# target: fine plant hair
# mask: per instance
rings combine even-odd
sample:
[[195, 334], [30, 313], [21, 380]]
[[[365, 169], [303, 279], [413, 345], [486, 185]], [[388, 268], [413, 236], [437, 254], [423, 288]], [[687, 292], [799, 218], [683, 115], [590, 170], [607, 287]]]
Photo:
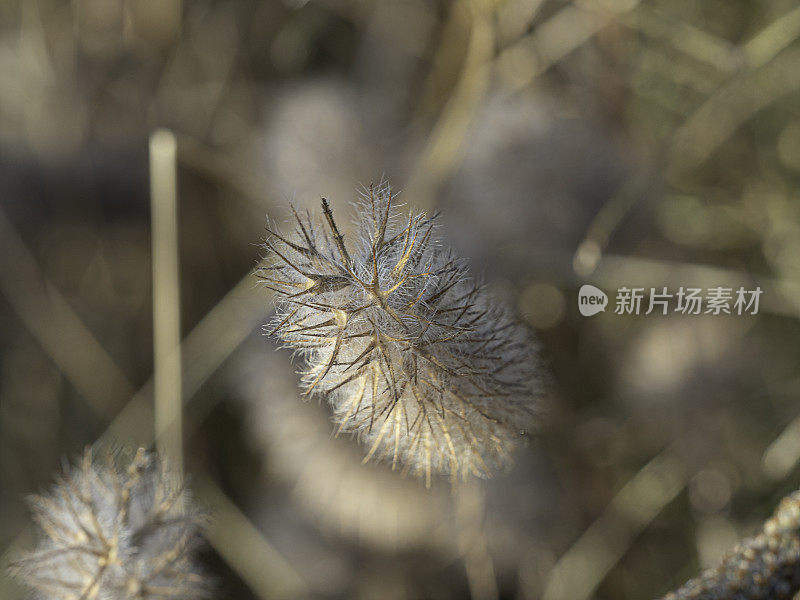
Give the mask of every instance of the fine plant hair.
[[264, 284], [277, 293], [277, 312], [270, 331], [305, 360], [301, 381], [305, 396], [326, 396], [332, 407], [336, 433], [353, 433], [368, 447], [365, 462], [371, 458], [391, 460], [392, 468], [424, 478], [429, 487], [433, 473], [448, 473], [453, 480], [473, 475], [484, 477], [507, 464], [519, 437], [532, 425], [539, 385], [534, 345], [525, 327], [513, 319], [508, 310], [495, 303], [481, 285], [468, 276], [465, 264], [442, 246], [435, 234], [436, 216], [400, 211], [388, 182], [362, 189], [353, 243], [346, 244], [326, 199], [322, 198], [323, 224], [294, 211], [295, 231], [288, 236], [269, 228], [265, 247], [272, 261], [259, 272]]
[[88, 448], [78, 463], [59, 478], [49, 494], [30, 498], [30, 503], [41, 534], [37, 547], [12, 565], [10, 573], [34, 590], [34, 598], [45, 600], [190, 600], [209, 597], [209, 588], [206, 579], [196, 566], [193, 555], [198, 543], [202, 517], [190, 504], [187, 492], [181, 481], [158, 456], [139, 449], [129, 464], [123, 466], [121, 454], [103, 450], [97, 458]]
[[765, 522], [762, 528], [756, 535], [737, 544], [716, 566], [705, 571], [698, 577], [689, 581], [679, 589], [664, 596], [664, 600], [790, 600], [800, 589], [800, 490], [781, 500], [772, 517]]

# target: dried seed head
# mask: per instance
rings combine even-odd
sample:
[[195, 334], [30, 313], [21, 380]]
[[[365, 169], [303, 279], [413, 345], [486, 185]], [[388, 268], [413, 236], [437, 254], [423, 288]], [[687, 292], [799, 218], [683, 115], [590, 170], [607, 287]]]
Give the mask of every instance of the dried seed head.
[[741, 542], [715, 567], [708, 569], [698, 577], [689, 581], [679, 589], [666, 595], [662, 600], [720, 600], [726, 598], [745, 598], [749, 600], [790, 600], [800, 589], [800, 490], [783, 499], [773, 515], [756, 535]]
[[194, 564], [192, 553], [197, 544], [200, 518], [191, 508], [183, 485], [168, 469], [164, 462], [140, 449], [128, 466], [122, 468], [119, 458], [106, 451], [101, 460], [93, 460], [92, 452], [87, 449], [80, 464], [61, 477], [49, 495], [31, 498], [31, 505], [42, 534], [37, 548], [12, 565], [12, 574], [37, 592], [37, 598], [52, 600], [193, 600], [207, 596], [208, 586]]
[[308, 363], [302, 375], [305, 394], [325, 394], [333, 409], [337, 432], [353, 432], [369, 447], [365, 461], [373, 457], [391, 459], [392, 465], [425, 477], [428, 486], [433, 472], [485, 476], [506, 462], [517, 439], [531, 424], [538, 389], [534, 348], [526, 330], [489, 299], [484, 289], [468, 277], [464, 264], [440, 245], [434, 234], [434, 219], [422, 214], [399, 214], [388, 183], [363, 190], [355, 243], [347, 247], [326, 200], [322, 200], [325, 225], [295, 215], [297, 228], [288, 238], [272, 230], [266, 246], [274, 262], [260, 271], [265, 284], [278, 293], [278, 313], [270, 329], [289, 347], [298, 351]]

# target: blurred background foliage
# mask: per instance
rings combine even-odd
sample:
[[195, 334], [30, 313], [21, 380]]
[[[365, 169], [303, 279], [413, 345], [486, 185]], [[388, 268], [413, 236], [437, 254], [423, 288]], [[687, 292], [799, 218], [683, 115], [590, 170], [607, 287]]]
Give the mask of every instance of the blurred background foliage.
[[[187, 468], [197, 497], [215, 511], [206, 562], [223, 598], [443, 598], [644, 599], [661, 595], [715, 560], [770, 513], [778, 498], [797, 487], [800, 438], [800, 9], [793, 0], [230, 0], [19, 0], [0, 3], [0, 550], [3, 564], [32, 540], [23, 496], [46, 487], [63, 460], [95, 441], [145, 445], [153, 442], [151, 263], [147, 140], [156, 127], [170, 128], [178, 139], [181, 319]], [[273, 303], [252, 277], [266, 215], [281, 223], [291, 202], [314, 208], [323, 194], [345, 216], [355, 188], [386, 175], [416, 209], [442, 209], [443, 235], [538, 332], [550, 387], [540, 429], [511, 472], [452, 491], [444, 481], [428, 491], [379, 465], [361, 465], [362, 451], [349, 439], [332, 439], [327, 407], [300, 402], [290, 356], [260, 334]], [[617, 287], [763, 287], [758, 316], [579, 316], [576, 289], [589, 281], [613, 294]], [[0, 574], [0, 597], [21, 599], [22, 591]]]

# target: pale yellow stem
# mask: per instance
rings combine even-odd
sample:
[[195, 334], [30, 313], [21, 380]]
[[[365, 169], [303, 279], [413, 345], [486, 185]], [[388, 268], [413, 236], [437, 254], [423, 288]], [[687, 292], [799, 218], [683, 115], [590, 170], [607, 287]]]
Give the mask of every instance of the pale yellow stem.
[[180, 303], [178, 257], [177, 198], [176, 161], [177, 144], [173, 134], [165, 130], [158, 130], [150, 136], [150, 166], [153, 287], [154, 368], [155, 433], [159, 452], [170, 460], [176, 469], [182, 470], [182, 399], [180, 333]]

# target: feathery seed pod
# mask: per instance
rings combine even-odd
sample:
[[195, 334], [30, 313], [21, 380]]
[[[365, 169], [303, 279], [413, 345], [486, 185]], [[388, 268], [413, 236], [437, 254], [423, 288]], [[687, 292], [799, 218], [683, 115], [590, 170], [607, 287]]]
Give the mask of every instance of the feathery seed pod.
[[120, 465], [121, 460], [108, 450], [97, 461], [88, 448], [78, 465], [60, 477], [50, 495], [33, 497], [31, 501], [34, 517], [42, 533], [38, 547], [12, 565], [12, 574], [36, 591], [36, 598], [51, 600], [190, 600], [207, 597], [209, 588], [196, 566], [192, 555], [197, 544], [201, 518], [190, 506], [184, 486], [161, 459], [140, 449], [125, 468]]
[[363, 189], [355, 242], [347, 247], [326, 199], [321, 200], [325, 224], [316, 223], [308, 214], [304, 220], [295, 211], [296, 231], [288, 237], [270, 229], [265, 246], [274, 261], [259, 272], [266, 285], [277, 293], [277, 313], [270, 331], [306, 360], [302, 379], [305, 395], [318, 394], [329, 398], [338, 433], [352, 432], [369, 447], [364, 461], [374, 458], [392, 459], [392, 467], [424, 477], [429, 487], [433, 473], [449, 473], [451, 477], [486, 476], [505, 464], [520, 435], [531, 426], [539, 390], [535, 348], [526, 329], [490, 299], [485, 289], [469, 277], [465, 265], [435, 239], [435, 217], [412, 213], [400, 214], [388, 183]]
[[663, 600], [775, 600], [794, 598], [800, 587], [800, 490], [782, 500], [772, 517], [766, 521], [762, 529], [756, 535], [741, 542], [713, 568], [708, 569], [698, 577], [689, 581], [679, 589], [664, 596]]

